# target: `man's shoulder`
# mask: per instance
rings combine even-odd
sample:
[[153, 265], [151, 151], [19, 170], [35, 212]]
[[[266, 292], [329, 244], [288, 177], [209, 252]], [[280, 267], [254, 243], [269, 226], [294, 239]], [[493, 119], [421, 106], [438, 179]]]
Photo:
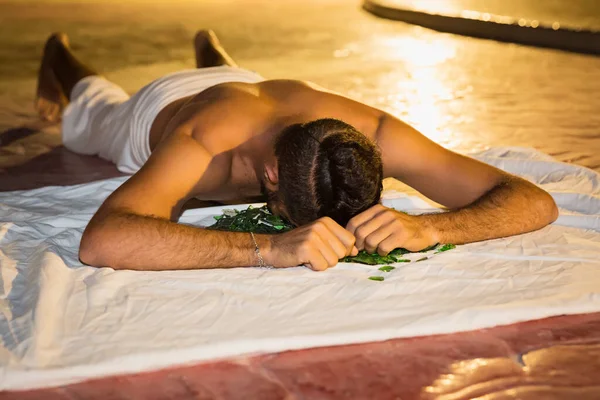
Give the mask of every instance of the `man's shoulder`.
[[310, 81], [290, 79], [274, 79], [270, 80], [265, 80], [254, 85], [260, 89], [260, 92], [268, 97], [272, 97], [276, 99], [306, 95], [309, 96], [319, 96], [336, 93]]
[[192, 115], [183, 123], [191, 128], [192, 137], [202, 144], [210, 152], [234, 147], [247, 140], [265, 127], [273, 117], [273, 107], [262, 100], [242, 94], [238, 94], [205, 101], [198, 101], [188, 106]]

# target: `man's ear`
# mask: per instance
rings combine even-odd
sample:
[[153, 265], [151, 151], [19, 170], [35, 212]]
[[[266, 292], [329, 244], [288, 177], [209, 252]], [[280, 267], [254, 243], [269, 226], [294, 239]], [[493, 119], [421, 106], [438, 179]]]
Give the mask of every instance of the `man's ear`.
[[266, 182], [268, 182], [273, 185], [278, 185], [279, 180], [278, 177], [278, 166], [277, 161], [276, 159], [271, 162], [267, 163], [265, 163], [264, 170], [264, 177]]

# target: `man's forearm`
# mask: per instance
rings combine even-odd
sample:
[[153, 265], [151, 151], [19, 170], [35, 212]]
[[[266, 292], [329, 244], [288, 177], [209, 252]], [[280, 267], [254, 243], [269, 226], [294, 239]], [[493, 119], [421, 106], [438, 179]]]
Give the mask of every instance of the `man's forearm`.
[[502, 182], [494, 187], [472, 204], [463, 208], [443, 213], [423, 215], [419, 217], [429, 228], [436, 241], [440, 243], [446, 243], [461, 244], [502, 237], [533, 231], [541, 228], [555, 221], [559, 214], [554, 201], [548, 193], [521, 178], [508, 176]]
[[[82, 238], [80, 249], [80, 258], [82, 262], [95, 266], [107, 266], [117, 269], [148, 270], [169, 270], [248, 266], [257, 264], [253, 243], [248, 233], [214, 231], [175, 223], [164, 219], [116, 211], [112, 211], [94, 217], [86, 229]], [[255, 235], [260, 244], [268, 245], [269, 241], [267, 236]]]

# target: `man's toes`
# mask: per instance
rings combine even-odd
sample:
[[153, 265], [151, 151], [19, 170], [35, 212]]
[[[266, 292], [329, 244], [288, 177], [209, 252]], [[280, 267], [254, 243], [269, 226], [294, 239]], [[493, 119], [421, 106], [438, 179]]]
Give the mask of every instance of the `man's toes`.
[[48, 42], [53, 42], [57, 44], [60, 44], [67, 48], [70, 47], [69, 39], [67, 35], [65, 33], [61, 32], [55, 32], [49, 37]]
[[50, 114], [49, 111], [50, 105], [48, 101], [42, 98], [38, 98], [35, 103], [35, 107], [41, 119], [47, 121]]
[[43, 101], [38, 99], [36, 102], [35, 107], [37, 111], [40, 118], [41, 119], [45, 121], [47, 121], [48, 120], [47, 115], [47, 108]]
[[52, 122], [58, 122], [60, 119], [62, 108], [60, 104], [50, 101], [42, 97], [35, 100], [35, 107], [41, 119], [45, 121]]
[[201, 29], [203, 30], [198, 30], [195, 37], [198, 38], [203, 38], [205, 39], [215, 35], [213, 30], [209, 29]]
[[62, 111], [62, 107], [56, 103], [52, 103], [54, 104], [51, 104], [46, 115], [46, 120], [49, 122], [59, 122], [61, 118]]
[[216, 34], [212, 29], [208, 29], [204, 31], [207, 38], [213, 42], [218, 42], [218, 39]]
[[219, 44], [219, 41], [214, 31], [210, 29], [203, 30], [199, 30], [196, 34], [194, 41], [195, 47], [199, 49], [203, 48], [210, 44], [210, 45], [215, 46]]

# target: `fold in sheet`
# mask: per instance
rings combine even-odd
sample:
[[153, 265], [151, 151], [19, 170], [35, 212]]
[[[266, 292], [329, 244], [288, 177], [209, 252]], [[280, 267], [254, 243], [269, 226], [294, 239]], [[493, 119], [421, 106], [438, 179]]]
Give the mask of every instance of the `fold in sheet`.
[[[556, 223], [539, 231], [513, 237], [465, 245], [422, 262], [397, 264], [381, 283], [366, 278], [381, 273], [376, 267], [344, 263], [319, 274], [303, 267], [269, 270], [254, 268], [165, 272], [118, 271], [84, 266], [77, 259], [78, 245], [83, 229], [99, 205], [126, 178], [120, 178], [69, 187], [49, 187], [28, 191], [0, 193], [0, 389], [22, 389], [58, 385], [103, 376], [136, 372], [239, 355], [463, 331], [558, 315], [600, 311], [600, 174], [574, 165], [560, 163], [531, 149], [497, 148], [476, 155], [479, 159], [532, 180], [551, 193], [562, 211]], [[412, 212], [430, 212], [433, 207], [412, 192], [385, 192], [384, 204]], [[180, 222], [206, 226], [222, 208], [209, 208], [186, 211]]]

